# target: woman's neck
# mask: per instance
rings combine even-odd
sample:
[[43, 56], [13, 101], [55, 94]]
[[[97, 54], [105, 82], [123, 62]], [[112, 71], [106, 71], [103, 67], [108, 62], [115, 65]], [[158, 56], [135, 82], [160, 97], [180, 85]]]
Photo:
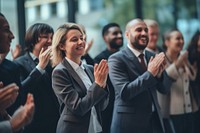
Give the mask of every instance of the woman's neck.
[[33, 50], [32, 52], [38, 59], [39, 57], [39, 53], [40, 51]]
[[166, 56], [169, 61], [172, 62], [176, 61], [178, 58], [178, 53], [177, 53], [170, 51], [166, 51]]
[[81, 58], [77, 58], [67, 57], [68, 58], [74, 62], [80, 65], [81, 61]]

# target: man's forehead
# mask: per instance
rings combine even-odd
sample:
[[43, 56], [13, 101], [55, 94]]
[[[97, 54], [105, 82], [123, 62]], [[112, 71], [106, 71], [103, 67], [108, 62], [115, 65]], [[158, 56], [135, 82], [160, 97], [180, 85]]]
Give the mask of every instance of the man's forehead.
[[146, 23], [141, 20], [136, 20], [132, 22], [131, 27], [138, 26], [143, 26], [147, 27], [147, 25], [145, 24]]
[[9, 25], [5, 17], [1, 16], [0, 17], [0, 25], [1, 29], [3, 27], [9, 27]]
[[126, 29], [127, 27], [127, 30], [131, 28], [132, 30], [132, 28], [141, 27], [147, 27], [147, 26], [144, 21], [143, 21], [140, 19], [135, 19], [133, 20], [128, 23]]
[[130, 28], [131, 30], [142, 29], [148, 29], [148, 27], [143, 23], [138, 23], [136, 24], [131, 26]]
[[110, 27], [108, 31], [111, 32], [117, 31], [121, 31], [121, 29], [119, 27], [115, 26], [114, 27]]

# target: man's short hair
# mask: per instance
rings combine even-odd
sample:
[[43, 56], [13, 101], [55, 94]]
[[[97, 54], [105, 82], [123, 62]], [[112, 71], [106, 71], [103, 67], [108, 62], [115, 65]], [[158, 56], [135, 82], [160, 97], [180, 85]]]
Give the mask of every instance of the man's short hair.
[[120, 27], [119, 24], [115, 23], [110, 23], [106, 25], [103, 27], [102, 34], [102, 36], [106, 35], [108, 32], [109, 28], [114, 27]]
[[0, 16], [1, 16], [5, 18], [5, 17], [0, 11]]

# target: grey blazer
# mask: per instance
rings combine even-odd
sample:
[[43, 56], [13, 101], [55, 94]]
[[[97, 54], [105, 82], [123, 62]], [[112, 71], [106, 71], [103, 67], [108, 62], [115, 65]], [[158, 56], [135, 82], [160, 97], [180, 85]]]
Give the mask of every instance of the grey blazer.
[[101, 116], [100, 111], [104, 110], [106, 107], [108, 103], [108, 99], [109, 93], [94, 82], [93, 70], [93, 66], [85, 65], [85, 70], [89, 77], [92, 83], [93, 83], [91, 87], [90, 87], [88, 91], [84, 85], [84, 84], [80, 78], [65, 58], [61, 63], [57, 65], [53, 71], [52, 78], [52, 85], [55, 93], [58, 98], [60, 105], [60, 111], [61, 115], [57, 126], [57, 133], [88, 133], [88, 132], [91, 110], [92, 107], [95, 106], [97, 113], [99, 122], [101, 123]]
[[6, 121], [1, 121], [0, 124], [0, 132], [3, 133], [13, 133], [10, 123], [7, 119]]
[[[165, 71], [160, 78], [156, 78], [152, 76], [152, 74], [147, 71], [143, 71], [137, 58], [127, 46], [126, 48], [114, 54], [110, 57], [108, 61], [109, 65], [109, 74], [110, 78], [115, 90], [115, 98], [113, 116], [111, 127], [111, 133], [145, 133], [150, 125], [150, 121], [152, 112], [152, 104], [154, 105], [154, 109], [159, 119], [158, 122], [160, 126], [160, 133], [164, 133], [165, 132], [158, 102], [157, 98], [156, 91], [157, 90], [162, 93], [168, 93], [169, 91], [172, 80], [170, 77], [168, 77]], [[148, 63], [151, 56], [155, 56], [152, 52], [145, 51], [145, 57]]]

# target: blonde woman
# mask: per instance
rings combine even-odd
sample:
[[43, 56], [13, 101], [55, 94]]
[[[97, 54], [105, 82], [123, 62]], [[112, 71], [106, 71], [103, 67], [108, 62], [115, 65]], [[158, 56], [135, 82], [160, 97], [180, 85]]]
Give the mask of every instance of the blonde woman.
[[100, 122], [101, 116], [100, 111], [105, 109], [108, 103], [108, 93], [106, 87], [106, 83], [108, 72], [108, 66], [106, 60], [102, 60], [99, 64], [95, 64], [93, 70], [93, 66], [85, 65], [81, 62], [81, 57], [85, 52], [85, 45], [86, 43], [83, 36], [84, 36], [83, 32], [80, 26], [74, 23], [67, 23], [60, 26], [55, 33], [53, 37], [52, 50], [52, 63], [55, 68], [52, 75], [52, 83], [55, 93], [58, 98], [60, 105], [60, 110], [61, 114], [57, 126], [57, 133], [97, 133], [102, 132], [101, 121]]

